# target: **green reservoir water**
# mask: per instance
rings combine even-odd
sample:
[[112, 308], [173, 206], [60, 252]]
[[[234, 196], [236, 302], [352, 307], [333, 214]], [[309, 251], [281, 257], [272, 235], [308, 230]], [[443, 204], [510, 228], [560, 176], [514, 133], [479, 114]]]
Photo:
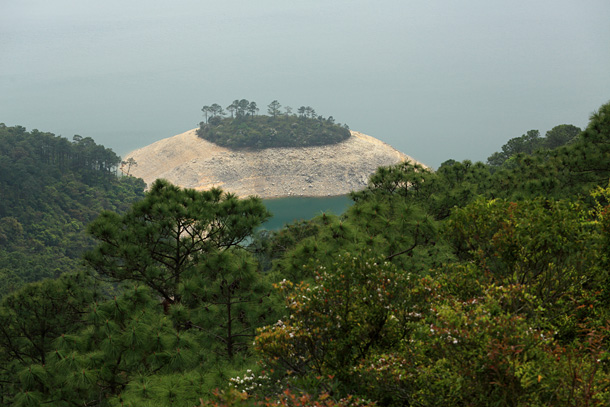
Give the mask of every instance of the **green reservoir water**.
[[282, 228], [285, 224], [290, 223], [296, 220], [307, 220], [323, 213], [331, 213], [337, 215], [342, 214], [352, 203], [351, 199], [347, 196], [321, 197], [293, 197], [263, 200], [264, 203], [273, 216], [267, 222], [262, 225], [262, 229], [275, 230]]

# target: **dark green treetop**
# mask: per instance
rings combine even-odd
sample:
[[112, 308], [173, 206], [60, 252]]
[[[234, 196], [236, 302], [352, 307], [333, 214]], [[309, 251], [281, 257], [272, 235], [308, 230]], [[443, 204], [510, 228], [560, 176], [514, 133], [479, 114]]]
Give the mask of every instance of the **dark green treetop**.
[[85, 255], [85, 260], [101, 275], [117, 281], [134, 280], [146, 284], [169, 303], [179, 302], [179, 287], [185, 278], [197, 273], [197, 264], [212, 252], [226, 250], [239, 244], [251, 234], [254, 228], [270, 216], [259, 198], [238, 199], [235, 195], [224, 193], [218, 189], [200, 192], [190, 189], [182, 189], [164, 180], [156, 180], [144, 200], [136, 203], [125, 215], [107, 211], [89, 225], [89, 232], [101, 242], [96, 248]]

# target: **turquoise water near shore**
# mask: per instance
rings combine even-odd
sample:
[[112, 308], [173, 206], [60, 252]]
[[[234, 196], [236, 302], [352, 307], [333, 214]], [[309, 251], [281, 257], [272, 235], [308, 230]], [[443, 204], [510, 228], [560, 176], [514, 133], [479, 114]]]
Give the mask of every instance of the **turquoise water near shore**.
[[343, 196], [325, 197], [292, 197], [262, 200], [267, 208], [274, 216], [262, 225], [262, 229], [275, 230], [282, 228], [285, 224], [290, 223], [296, 220], [307, 220], [323, 213], [331, 213], [337, 215], [341, 214], [353, 203], [348, 195]]

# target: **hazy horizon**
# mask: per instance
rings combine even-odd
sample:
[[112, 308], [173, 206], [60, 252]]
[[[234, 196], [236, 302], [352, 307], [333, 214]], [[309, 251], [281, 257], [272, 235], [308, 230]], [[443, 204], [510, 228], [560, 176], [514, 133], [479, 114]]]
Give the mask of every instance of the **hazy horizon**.
[[543, 134], [560, 123], [586, 127], [590, 113], [610, 100], [610, 4], [607, 0], [559, 1], [398, 1], [234, 1], [216, 2], [188, 0], [169, 4], [160, 1], [98, 2], [68, 0], [1, 2], [0, 48], [4, 57], [0, 63], [0, 122], [54, 133], [71, 139], [74, 134], [89, 137], [121, 154], [196, 127], [202, 119], [201, 106], [216, 103], [226, 106], [236, 99], [256, 100], [263, 114], [272, 99], [296, 109], [303, 104], [386, 143], [434, 168], [447, 159], [483, 161], [509, 139], [536, 128]]

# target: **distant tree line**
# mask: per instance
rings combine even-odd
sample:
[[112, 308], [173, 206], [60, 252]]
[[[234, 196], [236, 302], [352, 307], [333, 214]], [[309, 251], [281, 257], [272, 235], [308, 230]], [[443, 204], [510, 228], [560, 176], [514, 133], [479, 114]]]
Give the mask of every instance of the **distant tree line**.
[[297, 114], [293, 113], [293, 109], [289, 106], [285, 106], [282, 113], [282, 105], [276, 100], [272, 101], [267, 107], [268, 116], [257, 114], [260, 110], [256, 102], [243, 99], [237, 99], [225, 108], [216, 103], [205, 106], [201, 109], [205, 120], [201, 122], [197, 134], [204, 139], [229, 148], [245, 148], [260, 149], [274, 147], [301, 147], [334, 144], [345, 140], [350, 137], [349, 126], [337, 124], [332, 116], [325, 118], [309, 106], [302, 106], [297, 109]]
[[72, 142], [62, 137], [46, 132], [41, 132], [35, 129], [29, 132], [22, 126], [7, 127], [4, 123], [0, 123], [0, 130], [3, 136], [1, 143], [16, 143], [13, 152], [15, 158], [20, 158], [34, 160], [40, 163], [54, 166], [61, 169], [68, 169], [109, 173], [115, 173], [121, 161], [119, 157], [111, 150], [95, 143], [92, 138], [74, 135]]
[[539, 150], [552, 150], [575, 141], [582, 130], [579, 128], [570, 124], [561, 124], [546, 132], [545, 137], [541, 137], [539, 130], [530, 130], [524, 135], [510, 139], [507, 143], [502, 146], [502, 150], [494, 153], [487, 159], [487, 163], [493, 167], [497, 167], [501, 166], [514, 157], [519, 154], [532, 154]]
[[0, 122], [0, 297], [26, 283], [49, 277], [57, 277], [63, 272], [79, 270], [80, 266], [80, 255], [93, 243], [85, 234], [85, 226], [105, 208], [121, 212], [142, 196], [145, 185], [142, 180], [132, 177], [117, 177], [116, 171], [121, 159], [110, 149], [96, 143], [89, 137], [74, 136], [72, 141], [52, 133], [35, 130], [28, 131], [22, 126], [9, 127]]

